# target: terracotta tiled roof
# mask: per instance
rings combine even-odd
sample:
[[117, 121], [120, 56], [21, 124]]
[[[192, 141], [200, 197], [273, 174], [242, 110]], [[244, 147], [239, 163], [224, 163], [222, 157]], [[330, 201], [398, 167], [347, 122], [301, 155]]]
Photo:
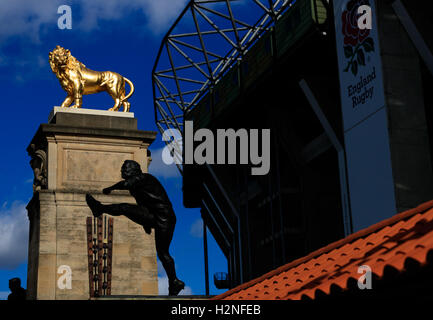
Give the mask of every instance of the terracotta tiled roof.
[[421, 266], [426, 265], [428, 252], [433, 249], [433, 200], [412, 209], [401, 213], [322, 248], [308, 255], [280, 267], [258, 278], [241, 285], [213, 298], [215, 300], [223, 299], [232, 300], [272, 300], [276, 299], [291, 300], [299, 300], [305, 295], [313, 299], [318, 289], [326, 294], [330, 293], [331, 285], [336, 285], [343, 290], [347, 289], [349, 279], [359, 279], [358, 267], [362, 265], [368, 265], [377, 279], [381, 279], [384, 274], [385, 267], [390, 266], [400, 271], [404, 271], [406, 259], [410, 258], [419, 262]]

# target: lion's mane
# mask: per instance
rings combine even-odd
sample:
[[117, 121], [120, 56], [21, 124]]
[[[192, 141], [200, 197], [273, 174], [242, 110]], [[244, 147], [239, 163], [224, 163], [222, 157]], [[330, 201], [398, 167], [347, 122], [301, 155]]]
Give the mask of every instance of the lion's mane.
[[86, 66], [71, 55], [70, 50], [64, 48], [60, 46], [56, 46], [56, 47], [53, 51], [49, 53], [49, 61], [51, 68], [53, 72], [59, 80], [64, 90], [69, 94], [73, 93], [73, 89], [72, 84], [68, 76], [68, 71], [72, 70], [79, 71]]

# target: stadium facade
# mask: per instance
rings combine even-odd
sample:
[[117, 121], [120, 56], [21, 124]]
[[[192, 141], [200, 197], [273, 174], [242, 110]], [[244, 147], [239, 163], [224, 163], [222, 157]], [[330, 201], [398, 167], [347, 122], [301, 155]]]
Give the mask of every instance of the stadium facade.
[[[267, 175], [251, 175], [251, 165], [177, 164], [183, 176], [183, 197], [186, 208], [201, 208], [203, 221], [214, 237], [228, 261], [227, 274], [216, 275], [215, 284], [221, 288], [232, 288], [335, 241], [433, 198], [433, 57], [432, 20], [433, 4], [429, 1], [343, 1], [307, 0], [285, 1], [195, 1], [190, 2], [164, 38], [152, 74], [154, 90], [155, 120], [160, 132], [170, 129], [184, 131], [184, 121], [193, 121], [195, 131], [205, 127], [216, 133], [217, 129], [270, 129], [270, 169]], [[373, 16], [371, 30], [359, 30], [353, 23], [353, 12], [362, 4], [371, 5]], [[174, 156], [183, 159], [181, 147], [174, 149]]]

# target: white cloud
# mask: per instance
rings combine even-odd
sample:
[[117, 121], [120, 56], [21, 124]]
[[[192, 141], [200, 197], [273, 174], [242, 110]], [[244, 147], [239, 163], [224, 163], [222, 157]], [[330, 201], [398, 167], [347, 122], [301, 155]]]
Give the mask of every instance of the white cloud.
[[0, 300], [7, 300], [8, 294], [9, 296], [10, 292], [0, 292]]
[[[166, 276], [158, 276], [158, 289], [159, 295], [168, 295], [168, 277]], [[193, 293], [191, 287], [187, 286], [185, 286], [185, 288], [178, 294], [181, 295], [192, 295]]]
[[[178, 17], [188, 0], [133, 0], [129, 1], [109, 0], [93, 0], [89, 1], [79, 0], [74, 0], [71, 5], [72, 11], [72, 29], [76, 28], [86, 31], [90, 31], [98, 28], [98, 23], [103, 20], [114, 22], [123, 18], [125, 14], [138, 11], [143, 13], [146, 20], [143, 26], [153, 33], [157, 34], [166, 31], [171, 23]], [[13, 36], [24, 36], [34, 42], [39, 43], [41, 27], [45, 26], [57, 28], [57, 20], [61, 15], [56, 12], [59, 6], [65, 4], [65, 0], [15, 0], [11, 1], [0, 1], [0, 40]]]
[[4, 39], [12, 36], [23, 35], [35, 42], [39, 42], [40, 40], [39, 36], [40, 28], [43, 25], [49, 23], [57, 24], [57, 7], [61, 4], [61, 0], [16, 0], [12, 1], [0, 1], [0, 39]]
[[157, 260], [157, 266], [158, 276], [164, 277], [165, 275], [166, 277], [166, 273], [164, 268], [160, 260], [159, 259], [158, 257]]
[[[180, 14], [188, 0], [132, 0], [128, 1], [112, 0], [93, 0], [89, 1], [81, 0], [66, 1], [62, 0], [14, 0], [10, 1], [0, 0], [0, 67], [10, 67], [15, 72], [11, 78], [18, 83], [23, 83], [28, 79], [38, 75], [42, 69], [47, 70], [48, 63], [46, 54], [38, 54], [43, 43], [43, 36], [49, 32], [54, 34], [58, 29], [57, 23], [61, 15], [57, 13], [59, 6], [65, 4], [71, 5], [72, 11], [72, 30], [63, 31], [61, 32], [78, 33], [82, 35], [100, 29], [101, 22], [109, 22], [114, 29], [128, 14], [142, 15], [142, 23], [129, 26], [129, 28], [135, 28], [134, 33], [138, 36], [152, 34], [160, 38]], [[125, 19], [123, 24], [128, 23]]]
[[197, 238], [202, 238], [203, 236], [203, 222], [201, 218], [199, 219], [197, 219], [191, 226], [190, 231], [190, 235]]
[[[158, 289], [159, 295], [168, 295], [168, 278], [162, 264], [158, 258], [157, 260], [158, 280]], [[191, 287], [187, 286], [185, 286], [185, 288], [178, 294], [181, 295], [193, 295]]]
[[156, 34], [167, 31], [171, 23], [173, 23], [187, 3], [187, 0], [136, 0], [130, 1], [108, 0], [94, 0], [90, 1], [80, 2], [82, 6], [83, 19], [79, 23], [79, 27], [85, 30], [93, 29], [98, 26], [98, 21], [105, 20], [117, 20], [122, 18], [124, 13], [131, 11], [141, 11], [146, 18], [146, 26], [152, 33]]
[[168, 295], [168, 280], [167, 276], [162, 277], [158, 276], [158, 294], [161, 295]]
[[20, 264], [27, 260], [28, 240], [29, 222], [27, 216], [27, 212], [23, 203], [16, 201], [8, 209], [4, 205], [0, 210], [0, 268], [14, 269]]
[[170, 165], [165, 164], [163, 160], [162, 159], [162, 154], [163, 148], [159, 148], [161, 149], [153, 150], [152, 153], [152, 161], [149, 167], [149, 173], [150, 173], [158, 177], [167, 178], [179, 178], [181, 177], [180, 173], [177, 168], [177, 167], [174, 163]]

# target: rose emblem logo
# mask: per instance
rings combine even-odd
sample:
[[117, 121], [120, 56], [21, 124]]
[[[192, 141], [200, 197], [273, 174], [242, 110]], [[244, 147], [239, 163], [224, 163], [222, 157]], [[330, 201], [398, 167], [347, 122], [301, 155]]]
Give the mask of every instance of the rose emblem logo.
[[365, 66], [365, 53], [374, 51], [374, 42], [370, 35], [370, 29], [360, 29], [358, 26], [358, 8], [363, 5], [370, 5], [368, 0], [351, 0], [346, 4], [346, 9], [342, 14], [342, 33], [344, 37], [344, 52], [345, 56], [348, 61], [347, 67], [343, 70], [348, 73], [349, 69], [355, 77], [360, 66]]

